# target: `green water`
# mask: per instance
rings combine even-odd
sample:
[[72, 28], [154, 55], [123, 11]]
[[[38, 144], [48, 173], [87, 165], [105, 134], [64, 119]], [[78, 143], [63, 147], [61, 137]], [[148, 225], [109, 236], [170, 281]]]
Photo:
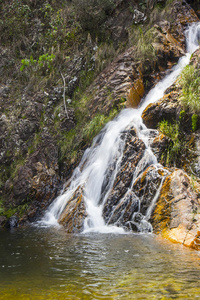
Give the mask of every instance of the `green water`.
[[31, 227], [9, 231], [0, 231], [0, 299], [117, 299], [200, 299], [200, 253], [177, 245], [171, 244], [164, 240], [160, 240], [153, 235], [113, 235], [109, 234], [71, 235], [67, 235], [63, 229], [44, 229]]

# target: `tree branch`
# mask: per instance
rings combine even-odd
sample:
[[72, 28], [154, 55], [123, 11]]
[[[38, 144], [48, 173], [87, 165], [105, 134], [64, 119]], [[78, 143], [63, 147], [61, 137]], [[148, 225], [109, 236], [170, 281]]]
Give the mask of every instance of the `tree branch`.
[[69, 115], [67, 110], [65, 98], [65, 92], [66, 86], [65, 79], [61, 71], [60, 72], [63, 82], [63, 89], [64, 87], [63, 96], [64, 106], [67, 118], [68, 119], [69, 119]]

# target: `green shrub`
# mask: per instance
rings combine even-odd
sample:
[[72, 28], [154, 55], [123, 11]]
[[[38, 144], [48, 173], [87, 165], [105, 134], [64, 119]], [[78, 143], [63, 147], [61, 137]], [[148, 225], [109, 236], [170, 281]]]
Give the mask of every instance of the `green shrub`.
[[196, 131], [197, 127], [198, 115], [197, 114], [193, 114], [192, 117], [192, 130], [193, 132]]
[[95, 68], [97, 73], [101, 72], [109, 63], [111, 63], [115, 56], [116, 56], [117, 52], [114, 48], [113, 44], [111, 43], [102, 43], [98, 48], [95, 54]]
[[4, 207], [3, 202], [4, 201], [0, 200], [0, 215], [2, 215], [4, 211]]
[[179, 122], [180, 120], [180, 123], [186, 114], [185, 110], [181, 110], [179, 116]]
[[156, 55], [154, 47], [153, 48], [152, 43], [155, 39], [155, 32], [154, 28], [149, 30], [145, 32], [145, 29], [139, 26], [135, 25], [130, 28], [129, 31], [129, 41], [130, 45], [136, 45], [134, 53], [134, 59], [137, 60], [144, 62], [146, 59], [153, 60], [155, 59], [155, 55]]
[[179, 81], [180, 84], [182, 88], [182, 93], [180, 97], [180, 100], [184, 108], [188, 108], [190, 112], [195, 113], [200, 113], [200, 79], [199, 72], [198, 70], [194, 68], [194, 66], [189, 65], [187, 66], [186, 66], [181, 74]]
[[53, 62], [55, 58], [55, 55], [53, 54], [50, 55], [48, 53], [41, 55], [38, 59], [38, 60], [33, 59], [32, 55], [29, 60], [26, 58], [21, 60], [21, 64], [20, 71], [22, 71], [26, 68], [30, 68], [34, 71], [41, 71], [44, 73], [48, 70], [50, 70], [51, 71], [53, 67]]
[[180, 157], [182, 152], [183, 151], [185, 146], [184, 143], [180, 137], [179, 127], [179, 123], [175, 122], [174, 124], [169, 123], [167, 120], [162, 120], [158, 125], [158, 127], [159, 131], [170, 139], [169, 145], [165, 154], [166, 158], [165, 157], [166, 165], [173, 165], [171, 164], [177, 165], [179, 162]]
[[82, 0], [73, 0], [72, 2], [75, 8], [76, 14], [81, 26], [83, 30], [89, 31], [92, 33], [96, 33], [100, 28], [106, 19], [106, 16], [110, 14], [114, 8], [115, 6], [115, 1], [113, 0], [86, 0], [88, 1]]

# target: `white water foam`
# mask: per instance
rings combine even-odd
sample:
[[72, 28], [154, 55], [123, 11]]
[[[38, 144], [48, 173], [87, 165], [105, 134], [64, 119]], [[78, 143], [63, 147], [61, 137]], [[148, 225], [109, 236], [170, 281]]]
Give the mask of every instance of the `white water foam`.
[[[149, 139], [151, 132], [143, 123], [141, 116], [142, 112], [150, 103], [154, 103], [163, 97], [165, 90], [171, 86], [183, 69], [189, 62], [191, 54], [199, 47], [198, 43], [200, 35], [200, 23], [196, 23], [189, 26], [186, 32], [187, 53], [184, 57], [180, 58], [178, 63], [165, 78], [158, 83], [147, 95], [138, 109], [124, 109], [113, 121], [109, 122], [98, 136], [94, 140], [91, 148], [87, 149], [84, 154], [80, 164], [75, 170], [70, 181], [68, 189], [59, 196], [49, 207], [44, 217], [40, 223], [46, 226], [57, 225], [57, 220], [71, 197], [77, 189], [81, 186], [83, 187], [83, 193], [88, 215], [85, 221], [84, 228], [84, 233], [89, 232], [112, 233], [124, 233], [124, 229], [114, 226], [107, 226], [102, 216], [103, 205], [109, 192], [112, 188], [122, 156], [124, 145], [124, 141], [121, 137], [121, 133], [126, 129], [128, 125], [132, 125], [136, 128], [138, 136], [146, 145], [146, 149], [145, 154], [141, 162], [139, 162], [140, 167], [138, 167], [134, 177], [136, 179], [140, 173], [144, 165], [157, 164], [157, 161], [149, 145]], [[109, 174], [109, 187], [102, 200], [103, 189], [105, 177], [108, 175], [108, 170], [111, 170]], [[152, 208], [150, 207], [147, 213], [147, 219], [149, 218]], [[155, 205], [154, 200], [151, 205]]]

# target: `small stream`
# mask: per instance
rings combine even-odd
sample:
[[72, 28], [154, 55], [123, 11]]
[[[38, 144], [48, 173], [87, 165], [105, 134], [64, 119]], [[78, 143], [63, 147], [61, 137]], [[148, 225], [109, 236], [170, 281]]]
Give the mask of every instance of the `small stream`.
[[188, 299], [200, 299], [200, 253], [182, 246], [170, 243], [165, 240], [161, 240], [152, 234], [100, 234], [95, 233], [75, 235], [67, 235], [62, 228], [44, 228], [29, 227], [8, 231], [0, 230], [0, 299], [11, 300], [66, 299], [113, 299]]

